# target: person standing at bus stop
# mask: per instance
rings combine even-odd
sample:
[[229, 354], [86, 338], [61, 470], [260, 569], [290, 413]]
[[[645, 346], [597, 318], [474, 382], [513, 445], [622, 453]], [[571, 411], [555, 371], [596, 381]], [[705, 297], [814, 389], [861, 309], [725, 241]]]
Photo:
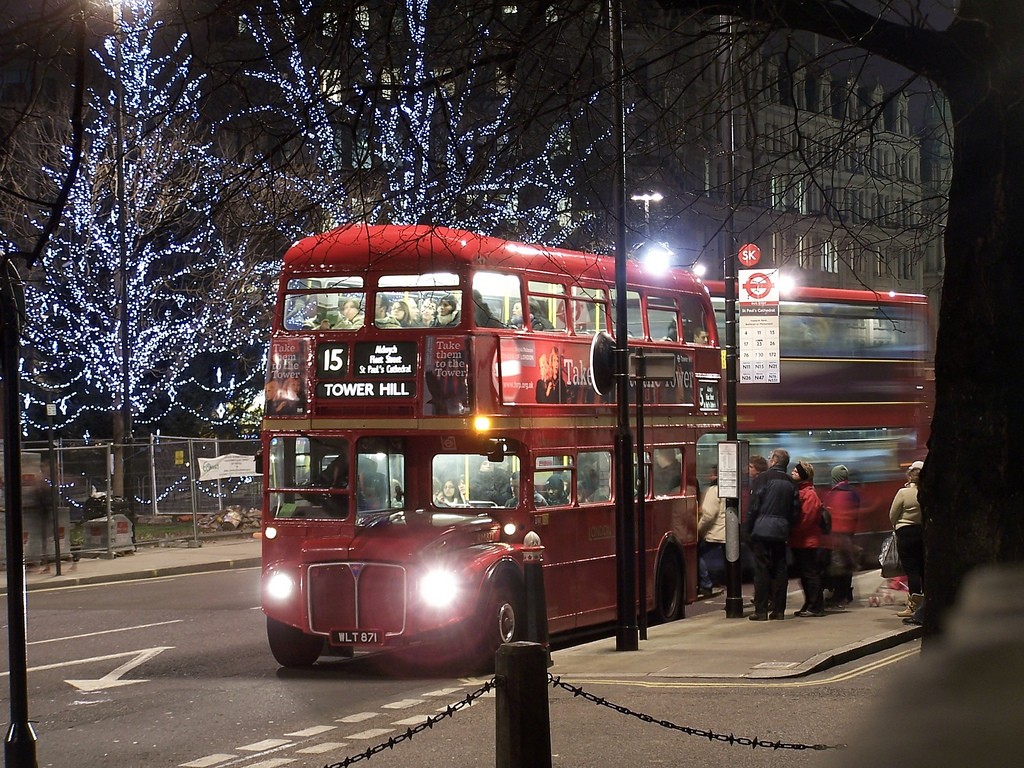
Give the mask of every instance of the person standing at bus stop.
[[797, 485], [800, 502], [800, 514], [791, 531], [789, 543], [804, 595], [803, 606], [794, 615], [798, 617], [825, 617], [822, 583], [822, 561], [819, 548], [822, 534], [821, 523], [822, 503], [814, 487], [814, 469], [809, 461], [802, 459], [794, 464], [792, 476]]
[[854, 540], [854, 534], [857, 529], [860, 504], [860, 496], [849, 483], [849, 469], [844, 465], [837, 465], [831, 470], [832, 487], [825, 496], [824, 504], [829, 510], [832, 522], [832, 529], [824, 545], [831, 553], [827, 564], [826, 589], [831, 589], [831, 595], [826, 605], [826, 610], [841, 611], [853, 600], [852, 577], [859, 564], [859, 555]]
[[894, 529], [900, 561], [907, 576], [908, 598], [905, 607], [895, 615], [899, 617], [911, 618], [924, 601], [924, 541], [923, 537], [924, 523], [921, 506], [918, 499], [918, 488], [923, 462], [918, 460], [912, 463], [907, 472], [907, 482], [904, 487], [898, 490], [891, 504], [889, 518]]
[[787, 472], [790, 457], [786, 449], [776, 448], [770, 454], [768, 470], [758, 475], [751, 486], [749, 512], [744, 529], [751, 546], [754, 558], [754, 613], [747, 618], [752, 621], [784, 620], [788, 586], [787, 569], [787, 547], [791, 526], [800, 514], [800, 502], [796, 484]]
[[698, 523], [698, 598], [712, 597], [715, 580], [712, 576], [712, 567], [719, 584], [724, 581], [726, 529], [725, 520], [726, 515], [725, 506], [718, 493], [718, 472], [717, 465], [711, 467], [708, 486], [704, 492], [700, 504], [700, 513]]

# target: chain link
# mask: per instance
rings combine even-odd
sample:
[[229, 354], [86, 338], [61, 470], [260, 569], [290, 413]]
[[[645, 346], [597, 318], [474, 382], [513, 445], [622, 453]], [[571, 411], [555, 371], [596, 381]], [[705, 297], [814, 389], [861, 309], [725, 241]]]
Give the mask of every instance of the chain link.
[[647, 714], [636, 712], [624, 706], [616, 704], [587, 692], [581, 688], [562, 682], [560, 678], [548, 673], [548, 681], [552, 688], [561, 688], [572, 693], [574, 697], [580, 697], [598, 705], [635, 718], [641, 721], [712, 741], [719, 741], [733, 745], [753, 748], [761, 748], [797, 750], [813, 750], [846, 749], [846, 744], [827, 745], [819, 744], [812, 745], [779, 741], [767, 741], [756, 738], [740, 737], [730, 734], [717, 733], [713, 731], [682, 726], [667, 720], [659, 720]]
[[[730, 745], [778, 750], [816, 750], [845, 749], [847, 744], [807, 744], [765, 740], [757, 738], [743, 737], [679, 725], [670, 721], [657, 719], [647, 714], [634, 711], [626, 707], [609, 701], [563, 681], [548, 672], [548, 682], [553, 689], [561, 688], [569, 692], [575, 697], [582, 698], [597, 705], [637, 719], [642, 722], [656, 725], [711, 741], [719, 741]], [[460, 710], [470, 705], [477, 699], [498, 687], [500, 683], [499, 678], [492, 678], [476, 690], [468, 694], [461, 700], [447, 706], [443, 712], [426, 718], [423, 723], [409, 728], [404, 732], [362, 752], [348, 757], [339, 763], [329, 764], [324, 768], [345, 768], [398, 745], [447, 718], [451, 718]]]
[[461, 700], [447, 706], [444, 711], [434, 716], [427, 717], [423, 723], [409, 728], [404, 732], [362, 752], [348, 757], [339, 763], [329, 764], [324, 768], [345, 768], [362, 760], [366, 760], [387, 749], [392, 749], [403, 741], [410, 740], [416, 735], [427, 729], [431, 729], [437, 723], [447, 718], [453, 717], [456, 712], [470, 705], [477, 699], [497, 687], [498, 683], [494, 677], [480, 688], [468, 694]]

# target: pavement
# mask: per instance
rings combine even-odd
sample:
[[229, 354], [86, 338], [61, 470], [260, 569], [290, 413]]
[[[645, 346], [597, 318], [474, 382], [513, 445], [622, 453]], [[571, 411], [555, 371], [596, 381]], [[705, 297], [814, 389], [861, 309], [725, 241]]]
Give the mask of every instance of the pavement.
[[[686, 619], [648, 628], [637, 650], [619, 651], [613, 636], [553, 651], [551, 674], [579, 679], [624, 678], [739, 678], [758, 679], [800, 677], [920, 638], [922, 628], [904, 625], [895, 614], [900, 605], [871, 605], [877, 588], [883, 583], [879, 571], [863, 571], [854, 578], [855, 601], [844, 611], [817, 618], [796, 618], [791, 615], [803, 603], [798, 587], [791, 593], [784, 621], [751, 622], [744, 618], [726, 618], [725, 596], [722, 592], [687, 607]], [[58, 576], [52, 563], [47, 571], [30, 570], [25, 577], [27, 591], [179, 574], [253, 567], [260, 565], [260, 539], [255, 535], [201, 542], [200, 546], [151, 546], [114, 557], [82, 557], [78, 562], [64, 561]], [[751, 612], [752, 585], [744, 584], [745, 615]], [[0, 589], [6, 594], [7, 572], [0, 576]]]

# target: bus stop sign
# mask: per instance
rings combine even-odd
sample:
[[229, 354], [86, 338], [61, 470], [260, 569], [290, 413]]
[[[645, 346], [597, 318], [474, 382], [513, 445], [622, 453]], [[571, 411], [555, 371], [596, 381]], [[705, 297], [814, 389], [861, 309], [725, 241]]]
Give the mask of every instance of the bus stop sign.
[[761, 254], [759, 247], [754, 244], [745, 244], [739, 249], [738, 258], [741, 264], [746, 267], [751, 267], [755, 265], [759, 262]]

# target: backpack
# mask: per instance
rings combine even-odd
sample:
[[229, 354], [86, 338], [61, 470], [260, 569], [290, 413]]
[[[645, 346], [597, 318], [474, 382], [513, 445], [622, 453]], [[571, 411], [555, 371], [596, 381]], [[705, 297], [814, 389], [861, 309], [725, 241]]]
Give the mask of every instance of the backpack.
[[825, 534], [830, 534], [832, 529], [832, 523], [831, 514], [828, 508], [823, 506], [820, 511], [819, 525], [822, 533]]

